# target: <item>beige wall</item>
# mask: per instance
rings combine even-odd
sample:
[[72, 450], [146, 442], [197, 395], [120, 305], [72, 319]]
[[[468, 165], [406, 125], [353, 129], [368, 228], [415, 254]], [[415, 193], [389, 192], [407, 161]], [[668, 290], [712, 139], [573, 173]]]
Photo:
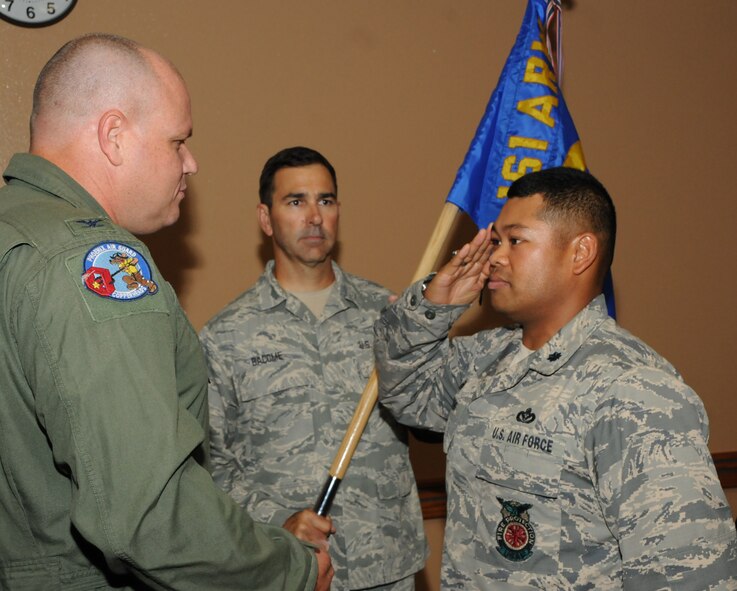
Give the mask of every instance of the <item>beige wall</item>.
[[[286, 145], [305, 144], [322, 150], [337, 166], [342, 204], [341, 262], [346, 268], [400, 291], [412, 275], [519, 27], [526, 3], [521, 0], [323, 0], [318, 2], [223, 0], [217, 3], [189, 0], [81, 0], [68, 19], [46, 29], [22, 29], [0, 21], [0, 166], [4, 167], [12, 152], [25, 150], [32, 85], [40, 67], [63, 41], [83, 32], [104, 31], [130, 36], [174, 59], [188, 81], [194, 104], [195, 134], [191, 144], [201, 168], [193, 180], [180, 224], [148, 239], [163, 271], [174, 284], [196, 328], [254, 280], [261, 271], [264, 252], [255, 220], [257, 177], [265, 158]], [[734, 31], [737, 3], [732, 0], [623, 0], [608, 2], [580, 1], [564, 15], [565, 95], [580, 134], [590, 169], [608, 186], [618, 206], [620, 229], [614, 273], [620, 322], [668, 357], [703, 398], [712, 420], [712, 451], [737, 450], [736, 407], [732, 367], [737, 319], [734, 308], [737, 211], [728, 179], [737, 135]], [[476, 313], [462, 329], [474, 330], [489, 321]], [[465, 220], [452, 241], [456, 245], [473, 230]], [[436, 454], [437, 446], [415, 458]]]

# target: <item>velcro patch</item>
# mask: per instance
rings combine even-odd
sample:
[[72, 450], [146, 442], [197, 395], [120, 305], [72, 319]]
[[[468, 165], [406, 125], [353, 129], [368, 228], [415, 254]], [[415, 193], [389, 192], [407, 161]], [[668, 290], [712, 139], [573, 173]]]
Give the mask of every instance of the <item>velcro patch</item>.
[[125, 244], [109, 242], [105, 242], [92, 247], [84, 257], [82, 279], [83, 283], [87, 289], [102, 297], [125, 301], [135, 300], [144, 296], [155, 294], [158, 290], [158, 284], [153, 280], [151, 268], [143, 255], [135, 249]]
[[94, 217], [90, 218], [78, 218], [65, 220], [65, 223], [70, 230], [75, 236], [83, 235], [88, 235], [90, 231], [101, 230], [105, 230], [109, 231], [112, 227], [111, 222], [108, 218], [102, 217]]

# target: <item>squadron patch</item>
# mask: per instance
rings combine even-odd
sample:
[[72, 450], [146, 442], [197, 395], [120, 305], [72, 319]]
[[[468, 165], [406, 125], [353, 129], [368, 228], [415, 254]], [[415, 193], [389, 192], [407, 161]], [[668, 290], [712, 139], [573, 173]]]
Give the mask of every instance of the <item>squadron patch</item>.
[[536, 537], [534, 529], [530, 523], [528, 510], [532, 508], [532, 504], [524, 504], [514, 501], [497, 498], [501, 505], [502, 519], [496, 529], [497, 550], [506, 559], [517, 562], [526, 560], [531, 556]]
[[158, 292], [158, 285], [153, 281], [151, 268], [141, 253], [129, 246], [117, 243], [100, 243], [91, 249], [84, 258], [82, 280], [87, 288], [100, 296], [120, 300], [132, 300]]

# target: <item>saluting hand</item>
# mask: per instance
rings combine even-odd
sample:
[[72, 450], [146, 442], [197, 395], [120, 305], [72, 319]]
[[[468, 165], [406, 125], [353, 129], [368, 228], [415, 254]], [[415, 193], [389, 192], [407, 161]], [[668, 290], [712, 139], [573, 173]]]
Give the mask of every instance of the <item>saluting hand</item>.
[[491, 223], [488, 228], [481, 229], [471, 241], [458, 250], [451, 260], [439, 270], [427, 287], [423, 297], [436, 304], [444, 304], [465, 305], [474, 301], [485, 286], [490, 274], [491, 237]]

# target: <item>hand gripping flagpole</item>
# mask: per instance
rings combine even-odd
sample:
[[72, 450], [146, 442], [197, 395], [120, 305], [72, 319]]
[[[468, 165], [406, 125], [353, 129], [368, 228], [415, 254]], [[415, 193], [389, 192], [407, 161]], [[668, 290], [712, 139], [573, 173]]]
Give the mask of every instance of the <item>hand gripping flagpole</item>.
[[[314, 511], [320, 516], [324, 516], [328, 514], [340, 484], [346, 472], [378, 397], [378, 377], [374, 369], [363, 392], [343, 440], [330, 468], [328, 477], [319, 498], [314, 507]], [[456, 205], [446, 202], [428, 244], [412, 279], [413, 283], [425, 277], [433, 270], [448, 237], [453, 228], [459, 209]]]

